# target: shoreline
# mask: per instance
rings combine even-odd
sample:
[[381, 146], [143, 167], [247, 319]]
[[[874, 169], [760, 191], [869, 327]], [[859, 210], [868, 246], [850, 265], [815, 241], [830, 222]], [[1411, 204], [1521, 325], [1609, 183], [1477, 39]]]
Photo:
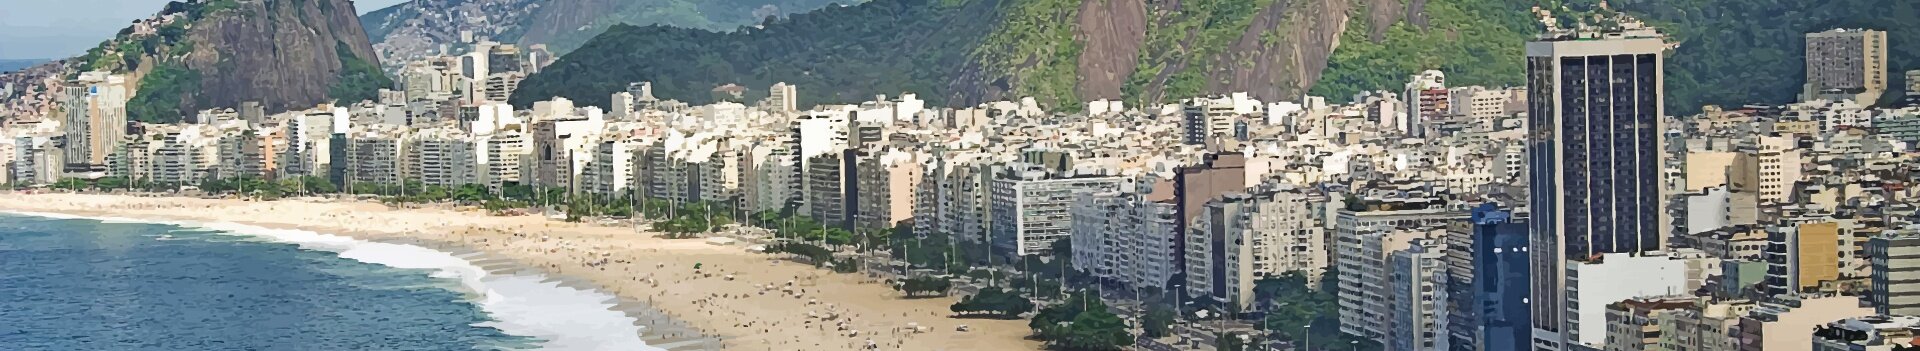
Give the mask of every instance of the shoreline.
[[[482, 324], [510, 335], [536, 338], [548, 343], [554, 342], [553, 335], [542, 335], [497, 325], [524, 321], [510, 320], [486, 303], [492, 288], [484, 283], [490, 281], [497, 283], [505, 279], [539, 279], [540, 283], [549, 283], [557, 287], [582, 292], [608, 295], [606, 299], [589, 301], [606, 305], [606, 310], [631, 319], [635, 337], [651, 349], [670, 350], [717, 350], [721, 348], [718, 337], [705, 335], [641, 301], [636, 301], [615, 295], [605, 288], [583, 278], [553, 274], [504, 257], [450, 243], [398, 238], [378, 239], [364, 239], [365, 235], [355, 235], [294, 227], [282, 228], [238, 221], [212, 222], [174, 218], [143, 216], [130, 217], [95, 211], [35, 212], [0, 210], [0, 214], [59, 219], [80, 219], [110, 222], [132, 222], [171, 225], [187, 228], [214, 231], [221, 235], [250, 238], [272, 243], [299, 246], [301, 250], [327, 252], [340, 259], [404, 270], [424, 269], [439, 272], [454, 272], [460, 267], [425, 268], [396, 266], [392, 263], [344, 256], [345, 251], [307, 247], [311, 242], [290, 241], [270, 235], [255, 233], [247, 228], [233, 228], [234, 225], [270, 230], [288, 230], [303, 231], [318, 235], [346, 238], [369, 244], [399, 245], [436, 252], [461, 261], [485, 275], [471, 278], [483, 284], [480, 288], [467, 284], [459, 273], [449, 276], [430, 274], [434, 278], [461, 282], [464, 288], [451, 290], [466, 296], [465, 302], [487, 311], [492, 322]], [[558, 347], [558, 349], [578, 349], [574, 347]]]
[[[93, 194], [42, 194], [0, 193], [0, 210], [211, 223], [223, 222], [274, 229], [310, 231], [377, 243], [414, 246], [447, 253], [495, 275], [541, 274], [544, 283], [607, 294], [607, 309], [621, 313], [643, 328], [642, 337], [652, 347], [680, 350], [719, 349], [766, 350], [824, 349], [943, 350], [1039, 350], [1042, 344], [1023, 338], [1029, 333], [1023, 320], [948, 319], [947, 307], [955, 298], [905, 298], [888, 286], [858, 274], [836, 274], [769, 255], [746, 252], [744, 245], [710, 245], [702, 239], [663, 239], [634, 229], [552, 221], [538, 215], [503, 217], [433, 208], [396, 209], [369, 202], [294, 200], [261, 201]], [[963, 324], [972, 331], [955, 331]]]

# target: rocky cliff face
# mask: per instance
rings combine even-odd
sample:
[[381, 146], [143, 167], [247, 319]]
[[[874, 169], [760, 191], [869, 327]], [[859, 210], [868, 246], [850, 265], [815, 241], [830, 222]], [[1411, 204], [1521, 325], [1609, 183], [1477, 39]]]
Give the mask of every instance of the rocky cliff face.
[[[1306, 92], [1324, 69], [1347, 24], [1352, 0], [1197, 0], [1147, 1], [1142, 0], [1080, 0], [1074, 14], [1072, 38], [1039, 45], [1005, 45], [992, 50], [1025, 50], [1057, 55], [1078, 55], [1069, 67], [1048, 67], [1045, 60], [1001, 62], [1006, 55], [975, 55], [975, 61], [961, 71], [949, 89], [955, 102], [966, 104], [1028, 96], [1071, 110], [1078, 100], [1115, 99], [1137, 102], [1154, 101], [1212, 93], [1246, 91], [1262, 99], [1288, 99]], [[1002, 19], [992, 37], [1010, 37], [1009, 42], [1034, 43], [1028, 24]], [[1010, 6], [1003, 11], [1004, 18], [1020, 18], [1033, 7]], [[1025, 89], [1021, 87], [1071, 84], [1072, 91]], [[1046, 74], [1070, 69], [1074, 74]]]
[[182, 113], [191, 113], [199, 109], [236, 106], [242, 101], [260, 101], [269, 111], [304, 108], [331, 100], [330, 89], [339, 84], [349, 59], [378, 62], [350, 0], [263, 0], [241, 2], [234, 9], [212, 14], [192, 24], [188, 36], [193, 49], [179, 60], [187, 69], [198, 72], [200, 77], [199, 91], [182, 97]]
[[378, 68], [378, 62], [350, 0], [197, 0], [189, 2], [170, 2], [156, 15], [140, 20], [82, 56], [62, 61], [68, 75], [83, 71], [108, 71], [127, 75], [134, 92], [127, 105], [129, 117], [140, 121], [165, 123], [178, 121], [203, 109], [235, 107], [246, 101], [257, 101], [270, 111], [307, 108], [334, 100], [357, 101], [373, 97], [377, 90], [393, 85]]

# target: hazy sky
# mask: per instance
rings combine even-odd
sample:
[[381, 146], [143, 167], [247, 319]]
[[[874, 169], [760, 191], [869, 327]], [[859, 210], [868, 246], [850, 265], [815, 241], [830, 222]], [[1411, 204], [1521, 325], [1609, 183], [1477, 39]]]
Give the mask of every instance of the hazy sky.
[[[107, 39], [129, 24], [132, 20], [149, 16], [160, 11], [169, 0], [0, 0], [0, 59], [53, 58], [76, 56]], [[362, 13], [387, 7], [407, 0], [355, 0], [355, 8]]]

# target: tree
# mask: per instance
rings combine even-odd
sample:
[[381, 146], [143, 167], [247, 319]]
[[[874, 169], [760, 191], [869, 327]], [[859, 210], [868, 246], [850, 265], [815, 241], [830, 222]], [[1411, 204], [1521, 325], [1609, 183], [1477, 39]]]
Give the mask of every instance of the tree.
[[1143, 331], [1147, 337], [1154, 338], [1159, 338], [1171, 335], [1171, 326], [1175, 321], [1175, 314], [1170, 310], [1156, 305], [1156, 306], [1150, 309], [1142, 319], [1142, 325]]
[[90, 186], [86, 180], [78, 178], [61, 178], [52, 185], [53, 188], [66, 190], [77, 191], [84, 190]]
[[1020, 314], [1031, 312], [1035, 306], [1032, 301], [1015, 293], [1005, 291], [997, 287], [989, 287], [980, 289], [980, 292], [966, 298], [950, 306], [950, 310], [962, 316], [971, 316], [1007, 319], [1018, 318]]
[[928, 276], [907, 279], [901, 282], [900, 289], [909, 297], [944, 296], [951, 287], [952, 283], [950, 279], [942, 277], [935, 277]]
[[1222, 351], [1250, 351], [1255, 349], [1249, 348], [1253, 345], [1258, 345], [1261, 341], [1259, 337], [1240, 331], [1236, 331], [1223, 334], [1219, 337], [1217, 350]]
[[1083, 290], [1074, 294], [1061, 303], [1046, 307], [1034, 316], [1029, 325], [1040, 339], [1048, 341], [1048, 345], [1055, 349], [1066, 350], [1118, 350], [1121, 346], [1132, 345], [1132, 335], [1128, 334], [1126, 327], [1119, 317], [1111, 313], [1101, 300], [1088, 291]]

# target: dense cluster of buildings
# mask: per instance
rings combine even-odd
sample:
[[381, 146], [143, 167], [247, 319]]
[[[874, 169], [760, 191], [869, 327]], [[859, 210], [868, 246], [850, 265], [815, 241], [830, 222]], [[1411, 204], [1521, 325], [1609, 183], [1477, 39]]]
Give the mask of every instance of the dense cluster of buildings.
[[634, 83], [605, 108], [580, 106], [560, 97], [519, 108], [499, 102], [540, 60], [509, 46], [481, 46], [469, 54], [423, 58], [402, 68], [400, 87], [371, 100], [268, 115], [254, 106], [208, 111], [182, 124], [127, 124], [125, 87], [118, 76], [88, 73], [67, 84], [58, 119], [11, 126], [0, 148], [6, 183], [31, 185], [91, 174], [189, 185], [210, 179], [323, 177], [342, 187], [391, 184], [531, 186], [604, 196], [724, 204], [740, 212], [790, 211], [845, 230], [907, 226], [914, 235], [988, 244], [994, 256], [1072, 257], [1073, 268], [1114, 289], [1159, 291], [1255, 314], [1266, 308], [1254, 289], [1261, 280], [1294, 274], [1337, 290], [1339, 331], [1378, 341], [1390, 350], [1895, 350], [1912, 348], [1920, 318], [1920, 227], [1914, 227], [1920, 108], [1872, 106], [1889, 84], [1883, 31], [1841, 30], [1808, 34], [1808, 94], [1793, 104], [1707, 108], [1697, 116], [1667, 117], [1661, 88], [1667, 44], [1653, 31], [1628, 22], [1610, 28], [1560, 32], [1526, 45], [1527, 87], [1447, 86], [1444, 71], [1418, 72], [1402, 90], [1364, 92], [1339, 105], [1317, 97], [1266, 103], [1243, 94], [1197, 97], [1155, 107], [1094, 100], [1077, 113], [1050, 112], [1028, 99], [957, 108], [930, 107], [912, 94], [800, 110], [795, 85], [775, 84], [764, 101], [696, 106], [653, 97], [650, 83]]

